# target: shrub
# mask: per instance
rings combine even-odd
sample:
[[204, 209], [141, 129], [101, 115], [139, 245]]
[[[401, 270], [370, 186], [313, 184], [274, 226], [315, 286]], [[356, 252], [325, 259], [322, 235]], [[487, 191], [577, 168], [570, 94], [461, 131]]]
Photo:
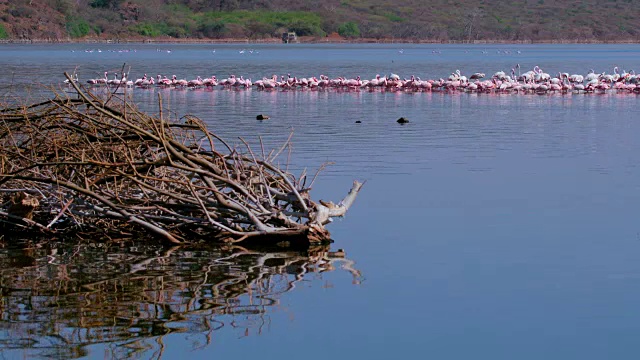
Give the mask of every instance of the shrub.
[[4, 25], [0, 23], [0, 39], [7, 39], [9, 36]]
[[160, 28], [159, 24], [151, 23], [142, 23], [131, 26], [131, 30], [143, 36], [151, 37], [155, 37], [163, 35], [163, 33]]
[[405, 20], [405, 19], [395, 14], [391, 13], [387, 13], [383, 15], [390, 21], [395, 22], [404, 22]]
[[17, 6], [19, 7], [9, 9], [9, 13], [14, 17], [27, 18], [31, 18], [35, 13], [35, 11], [31, 8], [23, 6]]
[[206, 17], [201, 19], [199, 23], [197, 28], [198, 32], [202, 33], [205, 37], [214, 38], [219, 38], [225, 33], [226, 29], [225, 23], [219, 20], [215, 19], [211, 17]]
[[358, 26], [355, 22], [350, 21], [345, 23], [344, 23], [338, 27], [338, 33], [343, 37], [352, 38], [359, 37], [361, 34], [360, 30]]
[[87, 21], [83, 19], [79, 18], [74, 18], [76, 19], [71, 19], [67, 21], [66, 28], [68, 33], [70, 37], [75, 38], [79, 38], [87, 36], [91, 30], [91, 27]]
[[249, 20], [246, 24], [246, 28], [247, 36], [253, 38], [268, 37], [272, 35], [272, 34], [276, 32], [276, 26], [272, 24], [268, 24], [260, 21], [254, 20]]
[[320, 36], [326, 36], [325, 32], [321, 28], [319, 23], [310, 22], [303, 20], [294, 20], [287, 25], [289, 31], [294, 31], [297, 35], [302, 36], [309, 36], [313, 35]]
[[90, 7], [99, 8], [117, 9], [119, 6], [123, 1], [124, 0], [94, 0], [89, 3]]

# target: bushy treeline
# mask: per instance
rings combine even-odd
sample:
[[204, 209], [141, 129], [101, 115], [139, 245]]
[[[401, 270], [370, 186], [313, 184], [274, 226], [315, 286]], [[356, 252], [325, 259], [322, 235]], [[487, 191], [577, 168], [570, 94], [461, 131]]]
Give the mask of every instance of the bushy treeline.
[[560, 39], [582, 41], [598, 40], [602, 41], [635, 40], [640, 32], [640, 8], [635, 0], [517, 0], [509, 2], [490, 0], [285, 0], [14, 0], [0, 3], [0, 38], [53, 38], [57, 39], [95, 37], [121, 38], [152, 37], [193, 38], [249, 38], [254, 39], [278, 37], [284, 32], [295, 31], [298, 35], [320, 37], [336, 32], [347, 38], [392, 38], [412, 40], [476, 40], [535, 41]]

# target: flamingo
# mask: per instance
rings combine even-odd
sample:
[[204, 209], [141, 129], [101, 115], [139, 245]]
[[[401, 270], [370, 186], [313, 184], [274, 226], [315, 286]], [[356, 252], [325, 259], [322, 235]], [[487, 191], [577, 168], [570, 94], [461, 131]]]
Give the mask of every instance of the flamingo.
[[595, 73], [593, 69], [590, 70], [590, 71], [584, 78], [585, 81], [589, 82], [595, 79], [598, 79], [599, 77], [599, 75]]
[[499, 79], [500, 80], [504, 79], [506, 75], [504, 71], [499, 71], [495, 73], [494, 72], [493, 78]]
[[147, 88], [153, 85], [154, 85], [155, 81], [153, 77], [151, 77], [149, 78], [144, 80], [138, 85], [143, 88]]
[[124, 72], [122, 75], [121, 85], [122, 84], [127, 87], [133, 87], [134, 83], [132, 80], [128, 80], [127, 77], [127, 76]]
[[112, 86], [119, 86], [121, 81], [118, 78], [118, 73], [114, 74], [114, 79], [113, 79], [107, 81], [107, 85]]
[[177, 79], [177, 77], [176, 75], [172, 75], [171, 85], [175, 86], [176, 87], [184, 87], [188, 85], [188, 81], [187, 81], [184, 79]]
[[574, 84], [579, 83], [583, 83], [584, 79], [584, 76], [577, 74], [573, 74], [568, 77], [568, 79], [569, 81]]
[[[79, 82], [78, 75], [76, 72], [71, 78], [73, 83], [77, 83]], [[72, 83], [68, 80], [70, 79], [65, 79], [64, 82], [64, 84], [70, 85]]]
[[187, 86], [192, 87], [199, 87], [203, 85], [203, 81], [201, 77], [199, 76], [196, 77], [198, 78], [188, 81]]
[[104, 73], [104, 77], [102, 78], [98, 78], [94, 80], [96, 80], [96, 84], [107, 84], [108, 80], [108, 72], [105, 71]]
[[203, 85], [209, 87], [214, 87], [218, 85], [218, 82], [215, 75], [210, 78], [207, 78], [203, 80]]
[[142, 78], [135, 79], [137, 80], [133, 83], [137, 86], [141, 86], [142, 83], [147, 80], [147, 75], [146, 72]]

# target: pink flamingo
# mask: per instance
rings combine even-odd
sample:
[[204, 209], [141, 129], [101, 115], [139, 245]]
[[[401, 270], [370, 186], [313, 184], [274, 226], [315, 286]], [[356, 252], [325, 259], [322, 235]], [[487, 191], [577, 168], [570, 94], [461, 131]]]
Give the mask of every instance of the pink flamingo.
[[196, 77], [198, 78], [188, 81], [187, 86], [192, 87], [199, 87], [203, 86], [203, 81], [201, 77], [199, 76]]
[[147, 80], [147, 74], [145, 73], [143, 77], [138, 79], [135, 79], [137, 80], [133, 83], [137, 86], [141, 86], [142, 83], [146, 80]]
[[214, 87], [218, 85], [218, 82], [215, 75], [210, 78], [207, 78], [203, 80], [203, 85], [207, 87]]
[[145, 79], [138, 85], [143, 88], [148, 88], [153, 85], [154, 85], [155, 81], [153, 77], [151, 77], [149, 78]]
[[114, 79], [110, 80], [107, 81], [107, 85], [112, 86], [119, 86], [121, 82], [118, 78], [118, 73], [114, 74]]
[[105, 77], [96, 79], [96, 84], [107, 84], [108, 80], [107, 78], [108, 72], [105, 71], [104, 74], [104, 76]]

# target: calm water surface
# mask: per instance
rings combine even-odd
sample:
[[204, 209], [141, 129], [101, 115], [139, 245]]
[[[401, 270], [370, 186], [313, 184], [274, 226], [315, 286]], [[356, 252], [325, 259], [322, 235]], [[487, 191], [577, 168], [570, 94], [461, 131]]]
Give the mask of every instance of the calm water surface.
[[[330, 249], [290, 252], [238, 249], [105, 248], [66, 244], [18, 249], [8, 245], [0, 252], [1, 320], [0, 345], [5, 358], [27, 356], [177, 358], [356, 358], [387, 359], [391, 357], [526, 359], [554, 358], [571, 359], [633, 358], [640, 353], [636, 338], [640, 332], [640, 226], [636, 223], [640, 208], [640, 126], [637, 110], [640, 100], [636, 95], [501, 95], [471, 94], [290, 91], [286, 92], [135, 89], [132, 96], [140, 106], [154, 112], [159, 93], [176, 114], [197, 114], [217, 132], [237, 145], [239, 135], [256, 144], [260, 135], [271, 148], [279, 145], [294, 131], [290, 168], [296, 171], [333, 162], [316, 182], [313, 197], [337, 200], [345, 194], [354, 178], [368, 181], [347, 217], [328, 226], [336, 241]], [[82, 79], [130, 66], [133, 77], [149, 74], [176, 74], [181, 78], [235, 74], [256, 79], [269, 75], [374, 77], [378, 73], [439, 79], [460, 68], [462, 73], [508, 71], [518, 63], [524, 71], [538, 65], [551, 74], [560, 71], [583, 73], [639, 68], [640, 45], [497, 45], [485, 46], [421, 45], [88, 45], [0, 46], [3, 96], [22, 96], [32, 83], [58, 84], [63, 71], [77, 71]], [[412, 121], [403, 127], [394, 122], [401, 115]], [[270, 114], [269, 122], [255, 121], [258, 113]], [[35, 86], [26, 95], [36, 99], [42, 92]], [[333, 256], [338, 247], [346, 250], [346, 258]], [[58, 291], [43, 290], [44, 284], [56, 284]]]

